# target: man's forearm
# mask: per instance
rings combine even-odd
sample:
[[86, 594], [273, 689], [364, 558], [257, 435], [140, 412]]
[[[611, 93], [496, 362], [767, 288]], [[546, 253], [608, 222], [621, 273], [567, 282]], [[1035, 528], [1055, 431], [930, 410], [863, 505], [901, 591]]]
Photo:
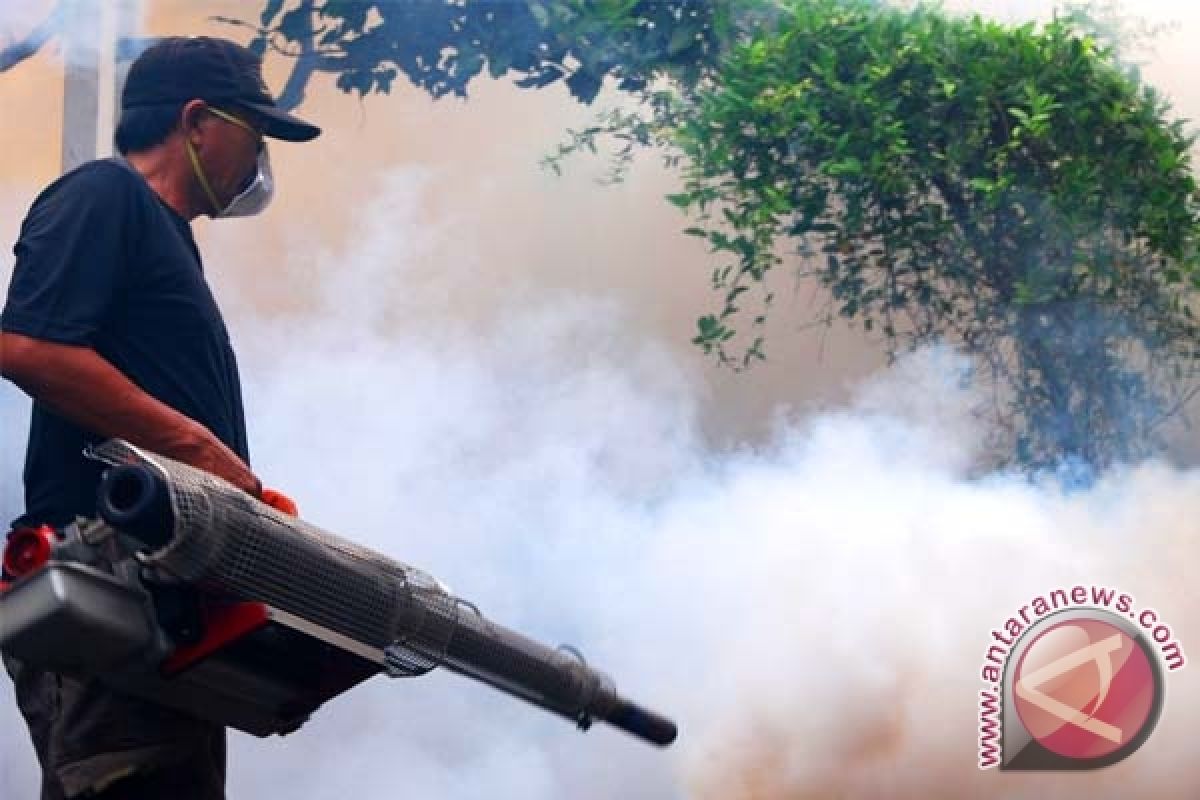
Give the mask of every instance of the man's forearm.
[[90, 348], [58, 344], [6, 332], [0, 334], [0, 373], [36, 400], [80, 427], [104, 437], [124, 439], [134, 444], [214, 473], [257, 496], [261, 486], [245, 464], [203, 426], [145, 392], [109, 362]]

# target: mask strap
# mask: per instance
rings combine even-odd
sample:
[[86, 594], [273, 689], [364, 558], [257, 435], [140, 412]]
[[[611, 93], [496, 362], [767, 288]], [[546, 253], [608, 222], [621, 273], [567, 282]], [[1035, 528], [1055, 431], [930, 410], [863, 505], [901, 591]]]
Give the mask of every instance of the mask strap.
[[195, 174], [211, 204], [217, 215], [221, 214], [223, 210], [217, 200], [216, 196], [209, 183], [199, 162], [198, 157], [189, 139], [184, 141]]
[[255, 136], [257, 144], [257, 148], [260, 152], [265, 145], [262, 132], [253, 127], [243, 120], [231, 114], [224, 112], [219, 109], [209, 106], [205, 110], [212, 114], [245, 130]]
[[247, 123], [231, 114], [222, 111], [211, 106], [207, 106], [205, 110], [215, 115], [224, 120], [240, 127], [257, 136], [261, 135], [257, 130]]

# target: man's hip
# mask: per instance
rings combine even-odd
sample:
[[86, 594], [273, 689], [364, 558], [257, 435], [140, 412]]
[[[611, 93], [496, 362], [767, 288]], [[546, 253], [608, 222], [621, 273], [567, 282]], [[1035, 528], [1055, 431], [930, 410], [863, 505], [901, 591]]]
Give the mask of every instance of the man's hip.
[[79, 797], [170, 797], [182, 800], [220, 800], [224, 798], [226, 732], [222, 726], [196, 719], [158, 705], [111, 691], [95, 680], [80, 681], [26, 665], [7, 656], [3, 659], [15, 686], [18, 705], [27, 724], [43, 773], [42, 800]]

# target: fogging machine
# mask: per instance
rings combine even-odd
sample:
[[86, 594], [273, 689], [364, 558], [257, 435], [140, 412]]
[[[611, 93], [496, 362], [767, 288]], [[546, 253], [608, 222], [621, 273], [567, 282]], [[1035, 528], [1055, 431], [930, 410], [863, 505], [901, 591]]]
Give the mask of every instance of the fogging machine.
[[97, 515], [62, 526], [17, 529], [6, 540], [0, 584], [0, 649], [32, 665], [70, 675], [95, 678], [118, 690], [256, 735], [285, 734], [299, 728], [319, 706], [372, 676], [413, 677], [441, 667], [485, 683], [571, 720], [585, 730], [597, 719], [661, 747], [675, 741], [675, 723], [620, 696], [609, 678], [586, 664], [579, 652], [569, 647], [551, 648], [489, 621], [474, 605], [455, 596], [429, 574], [283, 514], [210, 474], [115, 439], [90, 448], [88, 455], [108, 465], [97, 491]]

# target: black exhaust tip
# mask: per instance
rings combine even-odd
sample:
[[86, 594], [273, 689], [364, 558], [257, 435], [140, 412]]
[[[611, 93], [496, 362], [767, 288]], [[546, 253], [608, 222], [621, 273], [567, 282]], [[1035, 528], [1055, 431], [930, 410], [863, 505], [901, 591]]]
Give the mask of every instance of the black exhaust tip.
[[136, 465], [122, 465], [111, 468], [104, 473], [97, 494], [97, 512], [103, 520], [122, 532], [155, 549], [166, 545], [171, 540], [173, 525], [173, 514], [166, 485], [149, 467]]
[[668, 746], [676, 740], [678, 732], [676, 724], [672, 720], [627, 701], [622, 701], [607, 718], [608, 723], [646, 741], [662, 747]]

